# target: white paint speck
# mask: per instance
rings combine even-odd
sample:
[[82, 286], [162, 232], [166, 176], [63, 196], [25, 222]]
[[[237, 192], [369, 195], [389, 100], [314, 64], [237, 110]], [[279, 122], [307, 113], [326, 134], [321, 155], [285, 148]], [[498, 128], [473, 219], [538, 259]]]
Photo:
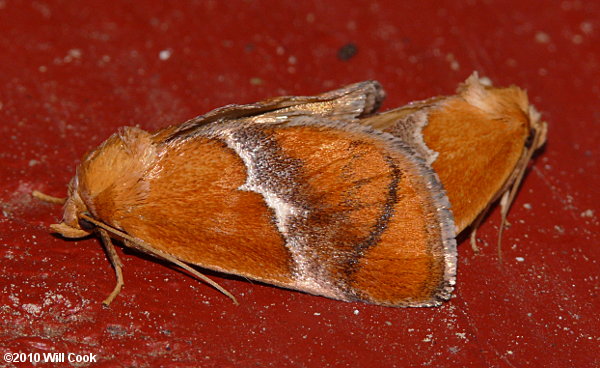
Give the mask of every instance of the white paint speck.
[[42, 307], [36, 304], [23, 304], [22, 307], [27, 313], [34, 315], [36, 315], [36, 316], [40, 314]]
[[547, 33], [540, 31], [535, 34], [535, 38], [536, 42], [545, 44], [550, 42], [550, 37]]
[[159, 59], [163, 61], [165, 61], [169, 59], [172, 55], [172, 50], [168, 49], [166, 49], [159, 52]]
[[261, 78], [257, 77], [254, 77], [250, 79], [250, 84], [253, 85], [259, 85], [263, 84], [263, 80]]
[[68, 55], [72, 57], [73, 58], [77, 58], [75, 59], [81, 58], [82, 54], [82, 51], [79, 49], [72, 49], [68, 51]]
[[69, 63], [73, 61], [73, 60], [80, 59], [82, 56], [82, 51], [79, 49], [70, 49], [67, 53], [67, 54], [63, 59], [62, 61], [65, 63]]
[[515, 257], [515, 260], [519, 262], [524, 262], [525, 259], [522, 257]]
[[583, 33], [588, 34], [592, 33], [593, 29], [593, 26], [591, 22], [585, 21], [580, 24], [580, 29]]
[[361, 312], [357, 309], [355, 309], [353, 312], [354, 315], [357, 315]]
[[580, 215], [582, 217], [586, 217], [590, 218], [594, 216], [594, 211], [591, 209], [587, 209], [587, 210], [582, 212]]
[[523, 207], [528, 210], [531, 210], [532, 209], [532, 205], [530, 203], [527, 203], [523, 204]]

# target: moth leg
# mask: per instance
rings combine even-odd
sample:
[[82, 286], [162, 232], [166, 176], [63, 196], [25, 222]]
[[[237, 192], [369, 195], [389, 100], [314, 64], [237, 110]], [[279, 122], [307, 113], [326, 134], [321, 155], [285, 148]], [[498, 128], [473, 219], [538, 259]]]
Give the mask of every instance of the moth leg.
[[500, 201], [501, 211], [501, 223], [498, 236], [498, 252], [499, 262], [502, 263], [501, 245], [503, 229], [508, 225], [507, 216], [510, 208], [515, 199], [528, 165], [531, 160], [535, 150], [541, 146], [545, 140], [545, 126], [542, 127], [535, 130], [532, 143], [527, 149], [517, 166], [516, 175], [509, 188], [504, 192]]
[[107, 231], [101, 228], [98, 228], [103, 244], [106, 250], [110, 261], [115, 271], [116, 277], [117, 279], [116, 284], [113, 290], [107, 298], [103, 302], [104, 305], [109, 306], [111, 303], [120, 292], [124, 284], [124, 280], [122, 272], [122, 267], [123, 265], [117, 253], [109, 235]]
[[[504, 228], [510, 226], [507, 220], [507, 217], [511, 202], [511, 198], [514, 199], [514, 195], [512, 195], [515, 187], [514, 186], [509, 189], [504, 191], [502, 194], [500, 202], [501, 212], [501, 223], [499, 228], [498, 243], [497, 242], [498, 250], [499, 262], [502, 263], [501, 247], [502, 233]], [[489, 203], [484, 210], [478, 215], [471, 225], [471, 229], [470, 240], [471, 246], [474, 252], [478, 253], [480, 250], [476, 243], [477, 239], [476, 236], [477, 230], [481, 224], [483, 220], [488, 213], [491, 208]]]
[[480, 250], [476, 243], [477, 239], [477, 235], [476, 237], [477, 231], [477, 227], [473, 227], [470, 234], [470, 242], [472, 250], [476, 253], [479, 253], [480, 251]]
[[473, 222], [471, 225], [471, 229], [470, 238], [471, 247], [475, 253], [479, 253], [480, 252], [480, 248], [476, 245], [477, 239], [477, 230], [480, 226], [488, 212], [488, 211], [490, 207], [489, 204], [477, 217]]
[[161, 250], [155, 248], [141, 240], [133, 237], [100, 221], [99, 221], [88, 215], [84, 214], [80, 214], [80, 218], [87, 220], [97, 226], [103, 241], [107, 249], [111, 262], [114, 266], [117, 277], [117, 284], [114, 290], [104, 302], [107, 305], [118, 295], [124, 283], [121, 269], [122, 264], [116, 252], [108, 234], [109, 232], [123, 240], [126, 246], [140, 250], [146, 253], [175, 264], [181, 268], [189, 272], [197, 278], [207, 283], [228, 297], [237, 305], [239, 304], [233, 295], [211, 279], [189, 266], [177, 258]]
[[514, 196], [510, 194], [515, 190], [513, 186], [510, 191], [506, 191], [503, 195], [500, 201], [501, 213], [501, 223], [499, 228], [497, 245], [499, 262], [502, 263], [502, 255], [501, 246], [502, 236], [504, 228], [508, 225], [507, 218], [509, 208]]
[[59, 204], [63, 204], [66, 202], [66, 198], [60, 198], [48, 195], [36, 190], [33, 190], [31, 194], [33, 197], [37, 199], [48, 203]]

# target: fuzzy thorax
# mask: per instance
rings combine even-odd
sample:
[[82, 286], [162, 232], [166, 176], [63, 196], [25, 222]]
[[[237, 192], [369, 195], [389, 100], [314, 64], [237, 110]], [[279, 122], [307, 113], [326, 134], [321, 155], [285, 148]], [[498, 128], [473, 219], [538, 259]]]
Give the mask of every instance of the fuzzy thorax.
[[[90, 235], [90, 231], [83, 229], [80, 222], [81, 214], [88, 214], [95, 218], [110, 219], [109, 225], [119, 228], [119, 219], [123, 211], [127, 211], [137, 203], [143, 201], [147, 191], [147, 186], [143, 180], [144, 176], [154, 163], [157, 156], [155, 147], [152, 140], [153, 136], [149, 133], [136, 127], [124, 127], [110, 137], [97, 148], [86, 155], [76, 171], [76, 175], [71, 181], [69, 187], [69, 194], [65, 204], [63, 219], [62, 223], [52, 225], [52, 229], [65, 237], [78, 238]], [[121, 204], [116, 207], [115, 203]]]

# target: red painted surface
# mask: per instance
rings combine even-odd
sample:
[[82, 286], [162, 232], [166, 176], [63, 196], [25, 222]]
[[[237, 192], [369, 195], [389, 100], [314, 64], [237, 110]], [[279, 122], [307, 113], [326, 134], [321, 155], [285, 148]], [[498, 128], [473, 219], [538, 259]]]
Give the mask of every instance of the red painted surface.
[[[0, 278], [0, 352], [97, 354], [98, 366], [321, 367], [327, 366], [600, 367], [599, 300], [600, 287], [599, 200], [600, 5], [593, 1], [529, 2], [517, 1], [427, 2], [369, 1], [348, 3], [339, 1], [272, 2], [228, 1], [178, 2], [147, 1], [25, 2], [1, 0], [0, 5]], [[499, 85], [517, 84], [527, 89], [549, 125], [548, 145], [527, 177], [509, 217], [513, 226], [504, 233], [504, 265], [499, 264], [495, 244], [499, 215], [493, 211], [479, 233], [483, 246], [481, 255], [475, 255], [466, 241], [460, 245], [457, 297], [438, 309], [397, 309], [339, 302], [219, 275], [210, 275], [242, 301], [238, 308], [212, 288], [158, 262], [120, 248], [127, 286], [109, 309], [99, 303], [113, 288], [114, 274], [97, 239], [67, 241], [50, 235], [46, 226], [60, 219], [62, 209], [30, 199], [32, 188], [62, 197], [79, 158], [122, 125], [138, 125], [149, 130], [180, 122], [224, 104], [249, 102], [280, 94], [313, 94], [365, 79], [379, 79], [389, 93], [384, 109], [438, 94], [448, 94], [475, 69]], [[337, 58], [338, 49], [351, 42], [359, 52], [345, 62]]]

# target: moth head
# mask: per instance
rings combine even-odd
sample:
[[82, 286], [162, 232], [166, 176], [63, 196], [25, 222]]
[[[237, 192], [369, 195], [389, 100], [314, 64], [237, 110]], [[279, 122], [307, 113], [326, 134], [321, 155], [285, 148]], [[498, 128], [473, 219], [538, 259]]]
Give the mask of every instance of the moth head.
[[63, 222], [62, 223], [50, 225], [50, 228], [57, 233], [67, 238], [79, 238], [87, 236], [93, 232], [94, 226], [84, 219], [80, 218], [82, 214], [89, 214], [88, 210], [80, 196], [78, 190], [78, 181], [76, 175], [69, 184], [69, 194], [64, 206]]

